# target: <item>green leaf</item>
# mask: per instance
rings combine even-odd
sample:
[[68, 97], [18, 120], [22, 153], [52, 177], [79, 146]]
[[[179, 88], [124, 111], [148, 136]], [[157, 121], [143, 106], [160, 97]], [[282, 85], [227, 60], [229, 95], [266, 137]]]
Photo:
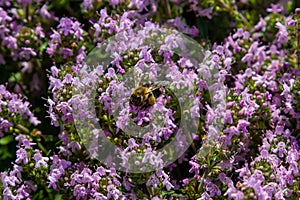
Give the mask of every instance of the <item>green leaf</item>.
[[21, 72], [16, 72], [18, 73], [13, 73], [9, 79], [9, 82], [18, 82], [16, 83], [20, 82], [22, 74], [21, 76]]
[[[13, 154], [10, 152], [9, 151], [7, 146], [3, 146], [1, 147], [0, 148], [0, 159], [2, 163], [1, 163], [2, 165], [4, 160], [8, 161], [6, 160], [12, 158], [13, 158]], [[1, 168], [0, 170], [1, 172]]]
[[0, 145], [6, 145], [13, 141], [13, 135], [9, 135], [7, 136], [6, 136], [0, 139]]
[[43, 52], [46, 48], [48, 44], [48, 42], [46, 42], [42, 44], [39, 49], [40, 52]]
[[54, 200], [62, 200], [62, 195], [58, 194], [56, 194]]

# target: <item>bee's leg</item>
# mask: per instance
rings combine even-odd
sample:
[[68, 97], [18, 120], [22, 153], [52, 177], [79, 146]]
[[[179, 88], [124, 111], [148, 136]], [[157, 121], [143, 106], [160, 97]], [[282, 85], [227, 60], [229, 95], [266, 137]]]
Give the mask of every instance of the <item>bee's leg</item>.
[[142, 110], [144, 110], [142, 111], [146, 110], [149, 105], [148, 103], [144, 103], [139, 107], [139, 111]]
[[155, 102], [155, 99], [152, 92], [148, 94], [147, 101], [144, 101], [143, 105], [140, 107], [144, 110], [145, 110], [152, 106]]

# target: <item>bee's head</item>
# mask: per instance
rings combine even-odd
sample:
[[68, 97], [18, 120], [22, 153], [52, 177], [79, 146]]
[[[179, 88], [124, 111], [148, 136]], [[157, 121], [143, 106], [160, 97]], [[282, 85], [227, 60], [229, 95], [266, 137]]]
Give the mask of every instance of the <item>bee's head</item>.
[[137, 87], [139, 88], [135, 89], [135, 93], [136, 95], [141, 97], [141, 96], [145, 95], [146, 89], [147, 88], [141, 87]]
[[136, 87], [138, 88], [134, 89], [130, 97], [130, 103], [136, 106], [138, 106], [142, 104], [145, 97], [146, 91], [147, 93], [147, 88], [140, 86], [141, 87]]
[[132, 94], [131, 97], [132, 101], [134, 101], [134, 103], [138, 103], [142, 101], [142, 96], [136, 94]]

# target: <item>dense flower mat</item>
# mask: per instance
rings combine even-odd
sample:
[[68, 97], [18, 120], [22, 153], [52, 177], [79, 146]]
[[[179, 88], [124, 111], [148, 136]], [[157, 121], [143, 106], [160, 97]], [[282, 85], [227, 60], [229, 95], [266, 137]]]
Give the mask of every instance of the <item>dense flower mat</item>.
[[[300, 127], [300, 1], [278, 1], [242, 0], [238, 1], [216, 0], [197, 1], [193, 0], [89, 0], [79, 1], [65, 0], [43, 1], [21, 0], [11, 1], [1, 0], [0, 5], [0, 168], [1, 172], [0, 199], [200, 199], [292, 199], [300, 199], [299, 153]], [[130, 72], [147, 73], [143, 86], [159, 83], [160, 73], [169, 81], [169, 85], [160, 87], [160, 93], [153, 104], [131, 105], [128, 100], [134, 87], [127, 87], [124, 80], [131, 84], [138, 76], [129, 77]], [[110, 153], [104, 160], [98, 159], [106, 153], [90, 150], [98, 147], [100, 128], [107, 141], [121, 149], [120, 163], [111, 162]], [[112, 59], [105, 65], [97, 62], [91, 71], [84, 64], [95, 50], [101, 48], [107, 40], [111, 46], [108, 55]], [[186, 51], [197, 59], [202, 52], [201, 63], [195, 64], [185, 53], [175, 53], [183, 48], [175, 33], [193, 40], [193, 45]], [[89, 108], [91, 99], [99, 127], [94, 127], [90, 124], [80, 126], [75, 123], [81, 119], [90, 117], [89, 112], [80, 108]], [[126, 128], [130, 120], [136, 128], [144, 131], [142, 137], [132, 136]], [[169, 144], [175, 144], [175, 148], [166, 149], [167, 158], [156, 152]], [[189, 102], [175, 91], [181, 89], [182, 94], [189, 90], [194, 95], [188, 96]], [[222, 98], [226, 104], [214, 103], [217, 98]], [[201, 47], [201, 52], [191, 51], [197, 45]], [[215, 92], [217, 86], [222, 86], [224, 92]], [[90, 84], [94, 84], [92, 96], [88, 89]], [[106, 58], [105, 52], [96, 58], [102, 60]], [[152, 122], [162, 122], [148, 129]], [[136, 155], [142, 155], [139, 160], [131, 160]], [[155, 111], [160, 111], [160, 118], [156, 119]], [[185, 124], [189, 116], [193, 123]], [[146, 38], [146, 43], [135, 45]], [[118, 39], [118, 43], [114, 43], [112, 38]], [[122, 171], [116, 164], [122, 165]], [[80, 99], [80, 94], [87, 98]], [[164, 164], [168, 159], [173, 161]]]

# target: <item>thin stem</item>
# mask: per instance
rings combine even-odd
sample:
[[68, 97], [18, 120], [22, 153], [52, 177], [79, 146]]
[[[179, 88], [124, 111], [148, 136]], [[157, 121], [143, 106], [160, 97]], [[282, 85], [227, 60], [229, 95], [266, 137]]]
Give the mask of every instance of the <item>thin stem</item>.
[[[203, 186], [204, 180], [208, 175], [209, 173], [218, 162], [217, 160], [211, 163], [210, 160], [211, 162], [210, 154], [211, 156], [211, 152], [209, 152], [207, 160], [208, 160], [208, 166], [209, 166], [208, 168], [204, 173], [201, 178], [202, 179], [198, 187], [198, 193], [199, 191]], [[219, 158], [221, 155], [221, 150], [218, 155]]]
[[148, 193], [150, 196], [151, 197], [153, 193], [150, 186], [146, 186], [146, 188], [148, 192]]
[[164, 2], [165, 10], [168, 18], [171, 18], [171, 12], [170, 5], [168, 1], [169, 0], [163, 0]]
[[29, 21], [29, 6], [28, 4], [25, 8], [25, 17], [28, 23]]
[[13, 77], [15, 81], [15, 85], [16, 83], [18, 85], [25, 96], [28, 96], [28, 94], [25, 89], [24, 89], [22, 85], [19, 81], [15, 74], [13, 72], [12, 77]]
[[19, 130], [24, 132], [25, 133], [29, 134], [30, 132], [27, 128], [20, 124], [17, 124], [16, 126]]
[[46, 155], [48, 155], [48, 152], [44, 146], [39, 142], [37, 142], [38, 146], [45, 154]]

